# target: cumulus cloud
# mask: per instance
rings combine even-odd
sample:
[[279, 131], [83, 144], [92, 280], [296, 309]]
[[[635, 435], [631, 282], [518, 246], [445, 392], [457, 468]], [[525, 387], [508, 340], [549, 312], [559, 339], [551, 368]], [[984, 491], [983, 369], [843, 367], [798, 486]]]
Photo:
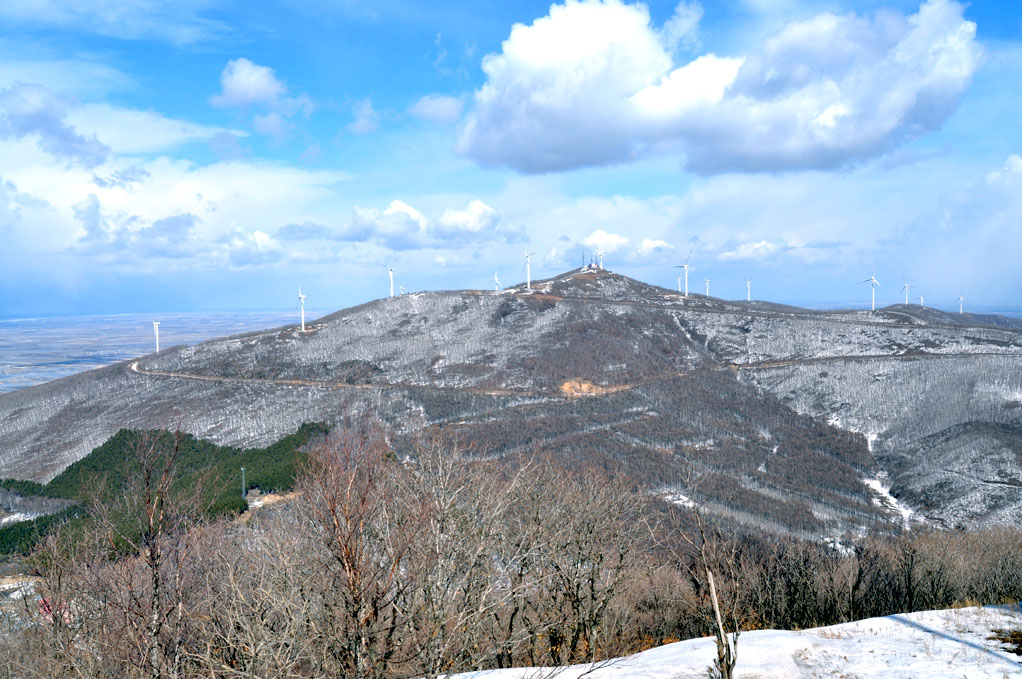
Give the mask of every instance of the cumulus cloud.
[[521, 242], [525, 235], [520, 228], [504, 223], [496, 210], [480, 200], [473, 200], [463, 209], [445, 209], [438, 217], [430, 218], [404, 201], [394, 200], [384, 209], [355, 207], [350, 221], [333, 236], [338, 240], [362, 241], [373, 240], [388, 248], [396, 250], [430, 247], [448, 247], [453, 248], [502, 240], [506, 242]]
[[34, 137], [40, 148], [57, 158], [90, 168], [100, 164], [106, 160], [110, 149], [94, 135], [84, 136], [65, 120], [72, 103], [41, 86], [28, 84], [19, 84], [0, 92], [0, 138], [17, 138]]
[[296, 115], [309, 116], [315, 107], [311, 99], [306, 95], [289, 96], [287, 84], [278, 77], [272, 68], [256, 64], [248, 59], [243, 57], [228, 62], [221, 74], [221, 92], [209, 98], [212, 106], [220, 108], [263, 109], [262, 113], [254, 114], [253, 125], [258, 132], [279, 137], [287, 133], [291, 126], [290, 120]]
[[367, 98], [355, 103], [352, 107], [352, 111], [354, 115], [354, 119], [348, 126], [349, 131], [357, 135], [364, 135], [373, 132], [379, 128], [379, 113], [373, 108], [371, 100]]
[[422, 97], [409, 108], [409, 113], [417, 117], [439, 123], [453, 123], [458, 121], [461, 115], [464, 104], [464, 98], [434, 94], [430, 94]]
[[239, 232], [227, 239], [223, 243], [227, 258], [231, 265], [241, 268], [275, 263], [283, 258], [283, 252], [280, 243], [264, 232], [257, 230], [250, 233]]
[[493, 231], [500, 221], [500, 217], [496, 210], [480, 200], [476, 199], [471, 201], [465, 210], [446, 209], [436, 221], [436, 232], [442, 235], [461, 234], [480, 234], [487, 236]]
[[665, 241], [660, 239], [651, 239], [647, 237], [643, 239], [638, 248], [638, 252], [643, 255], [658, 252], [663, 252], [676, 249], [674, 247]]
[[629, 239], [618, 234], [608, 233], [601, 229], [598, 229], [582, 240], [582, 243], [588, 247], [595, 248], [605, 254], [614, 252], [627, 244]]
[[257, 65], [245, 57], [229, 61], [221, 74], [221, 92], [210, 99], [211, 104], [217, 107], [243, 107], [255, 104], [274, 105], [287, 90], [286, 85], [276, 77], [274, 70], [265, 66]]
[[872, 16], [824, 14], [786, 25], [747, 54], [731, 56], [704, 54], [679, 67], [671, 54], [699, 22], [695, 6], [682, 6], [662, 30], [655, 29], [644, 4], [629, 5], [617, 0], [570, 0], [528, 26], [515, 24], [500, 53], [486, 56], [482, 65], [487, 78], [459, 135], [458, 149], [485, 165], [503, 165], [525, 172], [544, 172], [631, 161], [659, 151], [681, 153], [689, 169], [703, 173], [835, 168], [882, 153], [897, 143], [937, 128], [955, 108], [979, 63], [980, 49], [975, 40], [975, 24], [962, 19], [963, 6], [951, 0], [927, 0], [910, 17], [886, 10]]
[[90, 193], [86, 198], [72, 206], [72, 214], [84, 233], [78, 238], [78, 246], [85, 251], [99, 254], [129, 252], [144, 258], [180, 258], [193, 256], [204, 247], [191, 237], [199, 219], [194, 213], [179, 213], [151, 221], [136, 215], [115, 214], [111, 217], [106, 214], [98, 197]]

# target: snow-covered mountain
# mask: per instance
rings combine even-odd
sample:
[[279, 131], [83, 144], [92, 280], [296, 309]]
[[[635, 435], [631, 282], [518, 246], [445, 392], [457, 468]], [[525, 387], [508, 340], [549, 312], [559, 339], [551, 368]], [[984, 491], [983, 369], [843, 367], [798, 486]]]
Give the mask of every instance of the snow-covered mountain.
[[311, 420], [339, 424], [351, 417], [375, 416], [387, 426], [398, 449], [424, 430], [442, 429], [483, 456], [545, 451], [569, 464], [595, 465], [629, 477], [651, 492], [677, 493], [742, 523], [806, 535], [831, 535], [910, 515], [946, 525], [1020, 522], [1022, 515], [1022, 324], [1007, 319], [951, 314], [901, 305], [877, 311], [818, 312], [759, 302], [733, 302], [670, 291], [605, 271], [576, 270], [523, 289], [423, 293], [380, 300], [335, 313], [311, 323], [306, 334], [292, 326], [209, 341], [193, 347], [181, 347], [0, 396], [0, 476], [46, 480], [99, 445], [121, 427], [175, 427], [221, 444], [262, 446]]

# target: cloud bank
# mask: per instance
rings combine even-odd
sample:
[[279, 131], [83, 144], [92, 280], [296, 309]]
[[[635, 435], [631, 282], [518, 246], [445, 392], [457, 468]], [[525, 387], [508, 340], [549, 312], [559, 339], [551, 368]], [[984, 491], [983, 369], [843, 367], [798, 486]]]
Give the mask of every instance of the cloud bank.
[[951, 0], [926, 0], [912, 16], [884, 10], [870, 16], [825, 13], [786, 25], [748, 54], [732, 56], [704, 54], [678, 67], [672, 55], [695, 31], [699, 15], [688, 4], [660, 30], [653, 26], [646, 6], [613, 0], [570, 0], [528, 26], [516, 23], [499, 53], [485, 56], [482, 66], [487, 82], [474, 94], [474, 104], [460, 132], [457, 149], [485, 166], [506, 166], [529, 174], [635, 161], [653, 154], [678, 154], [688, 169], [702, 174], [838, 168], [882, 153], [898, 143], [938, 128], [955, 108], [982, 58], [973, 23], [963, 19], [963, 6]]

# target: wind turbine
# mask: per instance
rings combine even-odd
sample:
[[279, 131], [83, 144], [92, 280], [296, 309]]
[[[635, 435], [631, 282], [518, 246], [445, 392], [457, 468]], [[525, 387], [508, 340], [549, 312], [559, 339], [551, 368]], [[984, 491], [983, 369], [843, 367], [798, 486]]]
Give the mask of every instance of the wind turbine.
[[751, 279], [744, 279], [747, 285], [747, 301], [751, 303]]
[[402, 295], [404, 295], [406, 291], [406, 289], [404, 286], [400, 286], [399, 288], [401, 296]]
[[919, 301], [920, 307], [924, 307], [924, 297], [921, 295], [920, 294]]
[[602, 270], [603, 269], [603, 265], [602, 258], [604, 253], [602, 251], [598, 251], [596, 252], [597, 262], [598, 268]]
[[158, 354], [160, 350], [159, 343], [159, 329], [160, 321], [153, 321], [153, 325], [154, 329], [156, 344], [156, 351]]
[[301, 288], [299, 286], [299, 292], [298, 297], [301, 310], [301, 332], [305, 332], [305, 314], [304, 303], [306, 296], [301, 292]]
[[394, 296], [394, 270], [392, 267], [385, 265], [385, 267], [388, 271], [389, 275], [390, 287], [390, 297], [393, 298]]
[[524, 255], [525, 261], [525, 266], [527, 277], [527, 290], [531, 290], [531, 257], [536, 253], [534, 252], [530, 253], [526, 251]]
[[494, 275], [493, 279], [495, 288], [494, 289], [499, 291], [501, 288], [497, 272], [495, 272]]
[[875, 267], [874, 271], [870, 278], [860, 282], [861, 283], [871, 283], [872, 301], [871, 310], [875, 312], [875, 287], [882, 285], [879, 282], [875, 277]]
[[961, 316], [963, 313], [963, 308], [964, 298], [962, 295], [958, 295], [960, 296], [955, 300], [959, 303], [960, 307], [960, 311], [959, 312]]
[[677, 278], [678, 287], [678, 291], [682, 293], [682, 277], [679, 275]]
[[689, 261], [694, 248], [692, 248], [687, 258], [686, 257], [686, 262], [682, 265], [677, 265], [673, 268], [684, 268], [684, 278], [685, 282], [684, 289], [684, 296], [687, 297], [688, 295], [688, 279]]
[[909, 289], [914, 286], [909, 285], [903, 276], [903, 291], [905, 295], [905, 305], [908, 306], [908, 293]]
[[708, 278], [704, 278], [706, 294], [706, 296], [708, 299], [710, 295], [709, 291], [709, 287], [710, 279]]

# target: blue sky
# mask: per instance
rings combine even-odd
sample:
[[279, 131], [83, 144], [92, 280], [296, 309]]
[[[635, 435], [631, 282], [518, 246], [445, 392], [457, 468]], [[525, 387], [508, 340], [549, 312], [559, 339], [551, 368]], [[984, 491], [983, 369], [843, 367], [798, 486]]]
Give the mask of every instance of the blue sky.
[[815, 305], [866, 304], [869, 286], [857, 284], [876, 268], [883, 304], [903, 299], [903, 278], [931, 305], [949, 308], [960, 293], [968, 306], [1016, 307], [1022, 295], [1022, 10], [1016, 3], [767, 1], [695, 2], [442, 3], [330, 1], [136, 0], [7, 0], [0, 13], [0, 315], [292, 308], [301, 284], [311, 309], [336, 309], [386, 294], [388, 264], [407, 290], [491, 287], [494, 271], [505, 285], [523, 280], [522, 252], [532, 251], [535, 278], [577, 267], [584, 251], [602, 250], [606, 267], [663, 286], [676, 286], [676, 265], [692, 254], [690, 288], [729, 298], [744, 298], [746, 277], [756, 298]]

